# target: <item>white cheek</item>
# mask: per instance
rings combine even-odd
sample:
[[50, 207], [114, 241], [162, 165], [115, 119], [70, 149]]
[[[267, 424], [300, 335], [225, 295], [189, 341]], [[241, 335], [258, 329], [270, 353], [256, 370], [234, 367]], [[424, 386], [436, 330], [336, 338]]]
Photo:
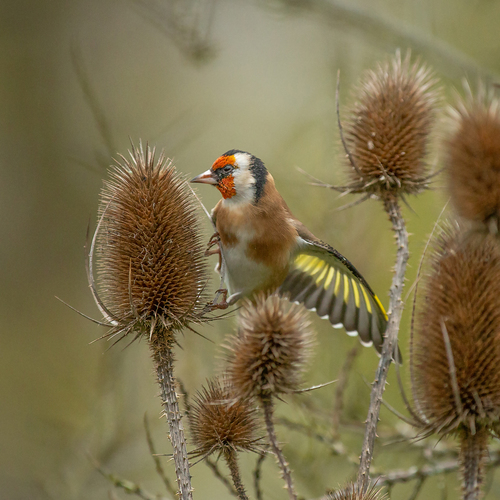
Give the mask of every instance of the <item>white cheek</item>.
[[255, 179], [249, 169], [243, 168], [236, 168], [233, 173], [235, 190], [236, 190], [237, 195], [224, 201], [229, 204], [252, 203], [255, 196]]

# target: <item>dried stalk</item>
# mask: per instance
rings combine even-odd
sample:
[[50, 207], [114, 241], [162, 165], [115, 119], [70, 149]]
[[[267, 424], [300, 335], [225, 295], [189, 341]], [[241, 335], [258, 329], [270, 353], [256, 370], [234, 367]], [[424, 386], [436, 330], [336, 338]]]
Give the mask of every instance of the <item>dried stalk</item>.
[[179, 490], [179, 497], [183, 500], [192, 500], [192, 491], [189, 470], [189, 464], [185, 437], [175, 387], [175, 380], [173, 374], [173, 355], [171, 347], [167, 342], [156, 341], [158, 335], [154, 335], [150, 343], [158, 380], [160, 386], [162, 403], [164, 407], [164, 412], [168, 422], [170, 431], [169, 436], [173, 449], [173, 456]]
[[264, 416], [269, 439], [272, 449], [278, 460], [282, 472], [282, 476], [285, 482], [289, 495], [290, 500], [297, 500], [297, 496], [295, 492], [291, 476], [291, 471], [278, 442], [274, 427], [273, 418], [273, 404], [272, 400], [269, 396], [268, 398], [262, 398], [262, 403], [264, 411]]
[[224, 453], [224, 457], [229, 468], [232, 480], [237, 493], [237, 495], [240, 500], [248, 500], [243, 483], [242, 482], [237, 460], [237, 452], [234, 450], [226, 449]]
[[381, 356], [372, 388], [363, 444], [357, 480], [358, 489], [366, 491], [370, 483], [369, 474], [373, 453], [379, 414], [388, 373], [389, 366], [393, 357], [398, 352], [397, 341], [403, 306], [401, 298], [407, 261], [409, 257], [408, 236], [400, 207], [396, 199], [391, 198], [385, 201], [385, 208], [390, 218], [397, 240], [397, 251], [395, 271], [390, 290], [390, 304], [389, 308], [390, 316], [384, 342]]

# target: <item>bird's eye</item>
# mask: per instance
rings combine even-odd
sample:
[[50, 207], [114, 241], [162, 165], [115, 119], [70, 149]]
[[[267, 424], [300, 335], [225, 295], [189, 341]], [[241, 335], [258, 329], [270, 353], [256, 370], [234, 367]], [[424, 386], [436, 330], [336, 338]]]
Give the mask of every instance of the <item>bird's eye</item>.
[[224, 166], [222, 170], [224, 174], [228, 174], [228, 173], [232, 172], [233, 168], [231, 165], [227, 165], [225, 166]]

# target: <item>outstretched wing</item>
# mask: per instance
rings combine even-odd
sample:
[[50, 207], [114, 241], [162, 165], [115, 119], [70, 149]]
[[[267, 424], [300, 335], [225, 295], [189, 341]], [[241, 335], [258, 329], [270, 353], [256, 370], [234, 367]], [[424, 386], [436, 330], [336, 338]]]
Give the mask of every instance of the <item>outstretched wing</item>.
[[362, 276], [349, 261], [333, 248], [321, 242], [304, 241], [305, 243], [294, 257], [288, 274], [280, 288], [281, 293], [288, 295], [291, 301], [304, 304], [306, 308], [316, 311], [320, 317], [329, 319], [330, 323], [336, 328], [344, 326], [348, 334], [352, 336], [359, 335], [360, 341], [365, 345], [373, 345], [380, 353], [387, 324], [387, 315], [381, 303]]

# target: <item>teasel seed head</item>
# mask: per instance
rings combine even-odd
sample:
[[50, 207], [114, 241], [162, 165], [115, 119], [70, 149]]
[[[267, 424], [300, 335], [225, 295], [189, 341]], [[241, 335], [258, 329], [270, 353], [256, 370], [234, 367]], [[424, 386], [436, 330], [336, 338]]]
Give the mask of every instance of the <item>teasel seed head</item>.
[[450, 113], [451, 131], [445, 143], [445, 159], [448, 176], [448, 182], [452, 200], [456, 210], [463, 217], [488, 229], [496, 235], [499, 229], [500, 209], [500, 101], [482, 88], [476, 97], [469, 96], [466, 100], [459, 100]]
[[238, 334], [229, 341], [228, 375], [239, 397], [244, 398], [255, 396], [262, 399], [295, 391], [301, 383], [301, 378], [311, 351], [313, 334], [306, 312], [302, 307], [288, 302], [274, 294], [267, 297], [261, 293], [252, 301], [246, 299], [240, 312]]
[[375, 195], [383, 199], [397, 195], [416, 194], [428, 186], [429, 179], [426, 159], [429, 137], [435, 114], [434, 108], [437, 100], [436, 82], [429, 69], [417, 62], [411, 64], [409, 51], [403, 61], [399, 51], [391, 62], [381, 65], [374, 71], [368, 71], [357, 92], [356, 101], [346, 125], [345, 141], [352, 160], [350, 174], [352, 182], [348, 187], [349, 192], [359, 192]]
[[351, 483], [344, 488], [336, 491], [327, 495], [327, 500], [387, 500], [387, 495], [382, 492], [382, 490], [378, 489], [374, 486], [370, 487], [367, 491], [363, 491], [358, 488], [355, 484]]
[[242, 400], [235, 397], [234, 389], [226, 375], [208, 380], [206, 386], [194, 396], [189, 418], [192, 440], [196, 448], [191, 454], [196, 457], [205, 457], [213, 453], [224, 454], [228, 451], [232, 452], [247, 451], [260, 453], [262, 451], [260, 447], [261, 438], [259, 434], [260, 427], [257, 410], [251, 399]]
[[96, 233], [96, 256], [98, 272], [98, 282], [101, 298], [97, 297], [104, 314], [113, 326], [110, 335], [121, 334], [121, 338], [131, 331], [137, 336], [145, 334], [151, 337], [158, 328], [171, 335], [189, 322], [198, 322], [201, 305], [203, 301], [202, 293], [207, 280], [197, 218], [190, 193], [170, 160], [166, 159], [163, 153], [155, 160], [155, 151], [140, 144], [139, 148], [132, 147], [129, 159], [122, 156], [112, 168], [109, 180], [105, 181], [101, 196], [99, 211], [100, 220]]
[[435, 244], [431, 273], [424, 285], [425, 299], [418, 315], [415, 348], [415, 384], [417, 402], [426, 423], [427, 430], [443, 434], [455, 431], [476, 434], [482, 429], [493, 431], [498, 426], [500, 414], [500, 247], [497, 240], [492, 235], [475, 232], [464, 233], [456, 226], [445, 229]]

